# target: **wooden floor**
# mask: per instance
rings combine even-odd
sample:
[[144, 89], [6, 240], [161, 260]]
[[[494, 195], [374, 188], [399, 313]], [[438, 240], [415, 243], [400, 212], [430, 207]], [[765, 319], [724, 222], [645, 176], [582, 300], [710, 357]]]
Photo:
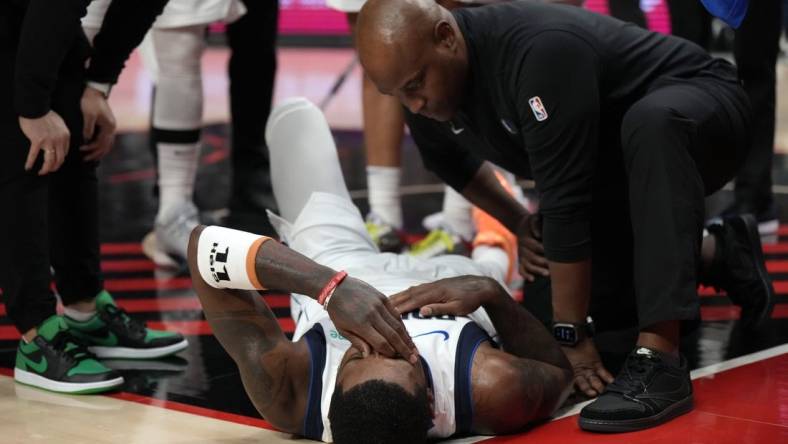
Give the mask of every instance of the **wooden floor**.
[[14, 383], [11, 376], [0, 376], [0, 413], [3, 419], [0, 428], [0, 442], [7, 444], [25, 444], [39, 442], [50, 444], [64, 444], [83, 443], [100, 444], [137, 443], [142, 444], [165, 443], [177, 444], [220, 443], [224, 444], [259, 443], [293, 443], [291, 436], [263, 428], [145, 404], [106, 396], [85, 396], [57, 394]]
[[[121, 394], [106, 396], [72, 396], [52, 393], [16, 384], [10, 376], [0, 376], [0, 414], [4, 419], [0, 426], [1, 442], [8, 444], [43, 442], [50, 444], [83, 443], [99, 444], [130, 443], [150, 444], [165, 443], [268, 444], [310, 442], [270, 430], [267, 425], [252, 421], [248, 425], [229, 415], [222, 416], [185, 406], [178, 406]], [[449, 444], [480, 443], [495, 444], [548, 443], [563, 444], [626, 443], [747, 444], [788, 443], [788, 344], [710, 366], [693, 372], [696, 406], [695, 410], [663, 426], [646, 431], [614, 435], [583, 433], [576, 424], [579, 405], [550, 422], [525, 434], [501, 437], [474, 437], [445, 441]]]

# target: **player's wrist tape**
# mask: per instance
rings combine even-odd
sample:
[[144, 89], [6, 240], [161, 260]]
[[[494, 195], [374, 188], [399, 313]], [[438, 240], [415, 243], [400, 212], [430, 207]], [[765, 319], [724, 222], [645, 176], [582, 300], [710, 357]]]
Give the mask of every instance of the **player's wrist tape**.
[[261, 245], [272, 238], [227, 228], [214, 226], [210, 226], [201, 231], [197, 249], [197, 264], [200, 275], [207, 284], [215, 288], [225, 288], [251, 290], [261, 290], [266, 289], [257, 278], [255, 268], [255, 261], [257, 253]]
[[334, 293], [336, 289], [344, 280], [347, 276], [347, 271], [340, 271], [334, 275], [324, 287], [321, 291], [318, 296], [318, 303], [323, 306], [324, 309], [327, 309], [328, 304]]

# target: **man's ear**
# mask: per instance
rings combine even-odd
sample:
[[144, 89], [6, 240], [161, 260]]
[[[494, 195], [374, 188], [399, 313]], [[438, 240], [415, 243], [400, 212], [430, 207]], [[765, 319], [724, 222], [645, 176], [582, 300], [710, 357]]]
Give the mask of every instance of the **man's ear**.
[[441, 19], [435, 26], [434, 31], [434, 38], [437, 45], [454, 51], [457, 47], [457, 36], [455, 31], [449, 22]]

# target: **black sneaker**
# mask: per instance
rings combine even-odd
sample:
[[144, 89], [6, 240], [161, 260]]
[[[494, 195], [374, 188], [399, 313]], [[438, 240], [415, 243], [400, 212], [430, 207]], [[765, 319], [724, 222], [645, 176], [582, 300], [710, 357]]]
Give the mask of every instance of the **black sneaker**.
[[55, 315], [44, 321], [38, 328], [38, 334], [29, 344], [21, 339], [17, 351], [14, 378], [19, 383], [60, 393], [81, 394], [99, 393], [119, 387], [125, 381], [118, 373], [101, 364], [79, 341], [72, 337], [63, 318]]
[[724, 290], [732, 301], [741, 307], [741, 323], [744, 328], [755, 329], [770, 317], [774, 303], [774, 289], [766, 268], [756, 221], [752, 215], [740, 215], [726, 218], [719, 224], [710, 225], [706, 228], [716, 238], [717, 248], [711, 268], [707, 276], [701, 280], [704, 284], [712, 286], [719, 290]]
[[96, 298], [97, 313], [87, 321], [77, 321], [66, 316], [65, 321], [68, 325], [72, 335], [78, 338], [89, 346], [89, 350], [100, 358], [151, 359], [159, 358], [177, 353], [186, 348], [189, 342], [179, 333], [148, 329], [144, 323], [132, 318], [122, 309], [117, 306], [108, 292], [102, 291]]
[[679, 368], [669, 363], [667, 358], [660, 353], [641, 346], [629, 355], [622, 369], [615, 379], [596, 400], [582, 409], [579, 418], [579, 426], [584, 430], [596, 432], [629, 432], [653, 427], [693, 410], [693, 391], [686, 360], [682, 356]]
[[732, 217], [745, 214], [751, 214], [756, 218], [758, 233], [764, 237], [776, 236], [778, 234], [779, 224], [778, 211], [776, 203], [772, 202], [764, 207], [756, 207], [749, 205], [742, 205], [735, 203], [731, 204], [720, 213], [720, 215], [710, 220], [707, 224], [721, 224], [723, 220]]

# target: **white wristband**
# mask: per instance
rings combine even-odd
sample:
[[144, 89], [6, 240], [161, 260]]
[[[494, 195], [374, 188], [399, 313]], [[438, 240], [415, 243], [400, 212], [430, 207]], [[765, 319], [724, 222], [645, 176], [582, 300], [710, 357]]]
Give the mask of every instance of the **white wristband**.
[[271, 238], [254, 234], [222, 227], [210, 226], [201, 231], [197, 249], [197, 264], [200, 275], [207, 284], [215, 288], [225, 288], [251, 290], [260, 290], [265, 289], [257, 278], [254, 266], [256, 254], [262, 244]]

